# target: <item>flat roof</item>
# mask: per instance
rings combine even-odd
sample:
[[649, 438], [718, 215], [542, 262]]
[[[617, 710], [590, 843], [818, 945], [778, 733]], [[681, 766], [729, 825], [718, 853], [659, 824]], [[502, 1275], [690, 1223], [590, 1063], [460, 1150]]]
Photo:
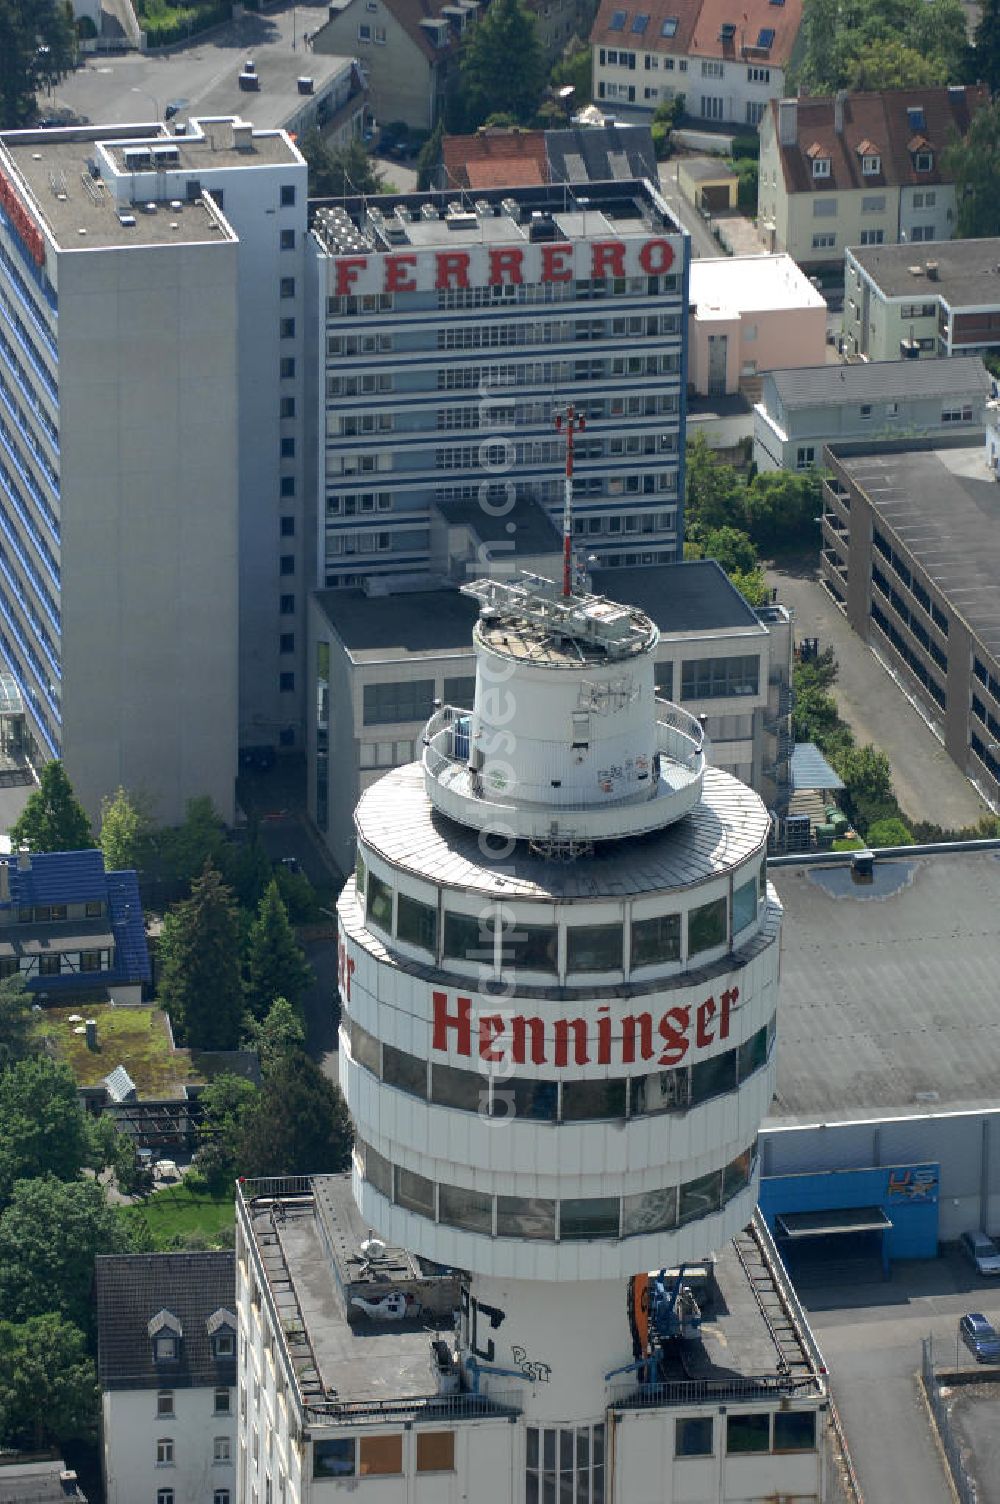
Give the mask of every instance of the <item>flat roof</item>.
[[[63, 251], [96, 249], [132, 245], [161, 245], [171, 243], [235, 242], [237, 238], [220, 213], [203, 199], [161, 202], [155, 212], [120, 204], [103, 180], [92, 176], [90, 166], [101, 137], [92, 131], [68, 129], [9, 133], [0, 138], [0, 162], [6, 154], [28, 189], [32, 211], [47, 226], [58, 247]], [[145, 139], [163, 143], [175, 140], [149, 126]], [[135, 225], [123, 225], [119, 216], [122, 210], [134, 216]], [[113, 128], [106, 133], [109, 139], [116, 138]]]
[[[952, 306], [993, 306], [1000, 302], [1000, 237], [872, 247], [850, 247], [850, 255], [888, 297], [905, 297], [920, 301], [941, 297]], [[926, 272], [927, 263], [936, 263], [937, 271], [933, 280]]]
[[1000, 952], [1000, 852], [972, 849], [902, 858], [877, 858], [872, 883], [854, 881], [848, 855], [843, 864], [769, 865], [769, 876], [784, 907], [776, 1090], [767, 1125], [865, 1119], [996, 1107], [1000, 1072], [1000, 1016], [996, 1004], [997, 957]]
[[760, 634], [764, 630], [756, 614], [715, 560], [690, 560], [636, 568], [596, 569], [590, 574], [595, 592], [640, 608], [650, 616], [663, 634], [745, 628]]
[[562, 547], [562, 538], [547, 513], [537, 501], [521, 496], [514, 499], [512, 504], [505, 500], [502, 510], [484, 506], [471, 507], [467, 501], [448, 501], [436, 503], [437, 511], [450, 526], [467, 526], [482, 543], [503, 543], [508, 550], [516, 548], [518, 556], [542, 554], [548, 552], [558, 555]]
[[991, 388], [990, 377], [980, 356], [957, 358], [940, 356], [917, 360], [903, 359], [891, 361], [859, 362], [771, 371], [765, 375], [765, 386], [771, 381], [784, 408], [789, 410], [859, 403], [979, 394], [987, 398]]
[[739, 175], [727, 163], [724, 158], [713, 156], [691, 156], [678, 159], [678, 171], [682, 171], [693, 180], [719, 183], [737, 181]]
[[690, 267], [690, 305], [697, 315], [713, 308], [765, 312], [807, 308], [826, 309], [826, 301], [788, 254], [782, 254], [736, 257], [693, 258]]
[[918, 446], [853, 453], [854, 445], [831, 446], [831, 451], [851, 480], [868, 496], [875, 511], [894, 530], [911, 556], [991, 654], [1000, 658], [1000, 489], [987, 467], [983, 445], [975, 442], [951, 447]]

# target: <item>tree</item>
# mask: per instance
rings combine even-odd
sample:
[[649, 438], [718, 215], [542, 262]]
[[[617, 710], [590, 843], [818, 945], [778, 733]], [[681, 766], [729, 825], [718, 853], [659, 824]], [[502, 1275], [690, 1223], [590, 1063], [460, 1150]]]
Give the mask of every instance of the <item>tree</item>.
[[257, 1019], [265, 1018], [277, 997], [287, 998], [294, 1009], [298, 1009], [312, 973], [296, 940], [276, 881], [272, 879], [261, 901], [248, 940], [246, 967], [246, 1000], [250, 1014]]
[[227, 885], [231, 888], [238, 903], [242, 908], [252, 911], [256, 909], [274, 876], [271, 861], [258, 835], [254, 833], [253, 838], [241, 843], [226, 843], [218, 853], [217, 864]]
[[957, 203], [956, 235], [960, 237], [987, 237], [1000, 235], [1000, 97], [975, 112], [964, 139], [956, 142], [946, 149], [944, 157], [945, 170], [954, 178]]
[[800, 474], [782, 470], [757, 473], [748, 485], [746, 493], [746, 524], [755, 543], [762, 548], [797, 545], [819, 547], [819, 516], [822, 510], [821, 477], [815, 470]]
[[311, 128], [297, 143], [308, 165], [309, 197], [342, 197], [379, 193], [385, 191], [385, 181], [378, 172], [370, 156], [359, 141], [353, 139], [346, 147], [334, 147], [327, 142], [317, 128]]
[[976, 74], [994, 95], [1000, 91], [1000, 0], [983, 0], [980, 17], [975, 33], [975, 51], [973, 65]]
[[94, 1318], [90, 1296], [96, 1255], [131, 1251], [132, 1241], [128, 1226], [106, 1202], [103, 1187], [92, 1178], [65, 1183], [50, 1175], [16, 1183], [10, 1204], [0, 1215], [0, 1309], [8, 1320], [19, 1322], [51, 1312], [60, 1314], [89, 1334], [93, 1332]]
[[935, 53], [924, 54], [897, 37], [885, 38], [880, 37], [873, 40], [858, 51], [847, 64], [845, 87], [852, 91], [869, 91], [940, 86], [948, 82], [949, 72], [946, 60]]
[[92, 1168], [98, 1172], [108, 1169], [112, 1171], [116, 1187], [121, 1194], [131, 1196], [142, 1190], [150, 1188], [152, 1183], [150, 1172], [140, 1167], [137, 1161], [135, 1140], [117, 1128], [114, 1118], [106, 1113], [88, 1121]]
[[152, 819], [145, 801], [133, 796], [120, 784], [115, 793], [102, 799], [99, 841], [107, 871], [131, 870], [140, 866], [143, 853], [152, 829]]
[[0, 1204], [10, 1199], [16, 1182], [49, 1174], [62, 1181], [75, 1180], [91, 1157], [91, 1146], [73, 1075], [67, 1067], [43, 1055], [14, 1062], [0, 1077]]
[[502, 111], [520, 123], [529, 124], [537, 107], [544, 83], [545, 67], [535, 19], [520, 0], [494, 0], [483, 16], [466, 34], [459, 63], [459, 89], [466, 130], [474, 130], [492, 115]]
[[696, 523], [705, 530], [731, 526], [739, 527], [743, 523], [744, 503], [743, 487], [733, 467], [722, 463], [711, 449], [703, 432], [698, 431], [688, 444], [686, 450], [685, 510], [687, 523]]
[[0, 1447], [38, 1451], [47, 1446], [61, 1447], [66, 1442], [95, 1431], [98, 1417], [97, 1390], [94, 1364], [87, 1351], [85, 1334], [75, 1325], [51, 1311], [20, 1322], [0, 1321]]
[[715, 559], [728, 574], [735, 572], [747, 573], [752, 572], [758, 567], [757, 551], [749, 535], [742, 530], [729, 526], [709, 530], [702, 535], [700, 546], [704, 557]]
[[248, 1112], [244, 1124], [241, 1159], [244, 1173], [251, 1176], [287, 1175], [340, 1172], [349, 1167], [353, 1133], [349, 1113], [338, 1088], [304, 1052], [300, 1050], [278, 1059], [268, 1071], [257, 1101]]
[[235, 1048], [243, 1010], [243, 991], [240, 970], [240, 923], [231, 893], [212, 864], [207, 863], [201, 876], [193, 882], [190, 897], [173, 907], [166, 916], [160, 941], [161, 964], [159, 998], [188, 1045], [204, 1050]]
[[219, 868], [224, 858], [226, 843], [225, 827], [209, 796], [197, 796], [187, 801], [184, 823], [179, 827], [164, 829], [157, 833], [156, 844], [165, 876], [177, 882], [188, 884], [203, 870], [207, 861]]
[[593, 60], [591, 46], [575, 39], [561, 58], [557, 60], [551, 71], [550, 80], [553, 92], [570, 84], [574, 90], [567, 100], [567, 110], [579, 110], [592, 102]]
[[262, 1070], [266, 1073], [275, 1068], [281, 1060], [304, 1048], [305, 1034], [300, 1015], [284, 997], [278, 996], [273, 1002], [265, 1018], [261, 1021], [250, 1018], [245, 1045], [257, 1052]]
[[234, 1074], [221, 1074], [211, 1081], [201, 1094], [199, 1100], [203, 1115], [198, 1131], [199, 1147], [197, 1164], [211, 1190], [218, 1195], [232, 1187], [240, 1170], [240, 1155], [245, 1117], [258, 1097], [258, 1089], [252, 1082]]
[[887, 817], [873, 823], [869, 828], [867, 835], [868, 844], [875, 848], [914, 845], [914, 836], [902, 819], [895, 817]]
[[36, 853], [67, 851], [91, 848], [94, 844], [89, 820], [75, 795], [62, 763], [56, 759], [46, 764], [42, 771], [38, 788], [30, 795], [20, 816], [10, 830], [12, 849], [24, 846]]
[[28, 125], [37, 113], [36, 88], [57, 82], [76, 64], [77, 36], [71, 5], [60, 0], [0, 0], [0, 129], [11, 129]]
[[966, 76], [968, 52], [964, 14], [959, 0], [806, 0], [803, 19], [804, 55], [799, 81], [813, 93], [831, 92], [841, 88], [915, 87], [926, 83], [957, 82]]
[[34, 1054], [37, 1048], [31, 996], [21, 975], [15, 974], [0, 981], [0, 1074], [15, 1062], [23, 1060]]
[[444, 121], [440, 118], [434, 129], [424, 143], [417, 158], [417, 190], [424, 193], [436, 185], [438, 168], [441, 160], [444, 131]]

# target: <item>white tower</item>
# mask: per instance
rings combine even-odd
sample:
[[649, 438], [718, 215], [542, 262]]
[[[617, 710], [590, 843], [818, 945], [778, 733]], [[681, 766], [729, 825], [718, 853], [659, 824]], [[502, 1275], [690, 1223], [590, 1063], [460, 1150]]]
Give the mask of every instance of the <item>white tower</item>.
[[441, 708], [427, 725], [422, 763], [395, 770], [366, 791], [357, 807], [358, 865], [340, 900], [341, 1083], [356, 1124], [355, 1194], [365, 1221], [389, 1241], [467, 1273], [459, 1348], [467, 1387], [517, 1393], [527, 1420], [567, 1426], [596, 1424], [606, 1413], [608, 1372], [638, 1356], [626, 1311], [630, 1277], [710, 1255], [750, 1222], [757, 1191], [756, 1135], [772, 1094], [780, 909], [765, 880], [767, 814], [756, 793], [706, 764], [701, 727], [689, 714], [655, 698], [653, 661], [658, 629], [642, 612], [533, 578], [512, 585], [486, 581], [467, 587], [480, 601], [475, 706]]

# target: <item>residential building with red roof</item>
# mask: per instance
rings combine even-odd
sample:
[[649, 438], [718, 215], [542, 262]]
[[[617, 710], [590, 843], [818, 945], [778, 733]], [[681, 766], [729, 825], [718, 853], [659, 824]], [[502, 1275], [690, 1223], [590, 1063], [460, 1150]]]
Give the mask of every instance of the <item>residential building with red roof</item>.
[[754, 127], [762, 121], [768, 102], [784, 93], [785, 76], [802, 20], [802, 0], [651, 0], [601, 0], [592, 33], [594, 97], [624, 118], [648, 116], [677, 93], [685, 96], [687, 114], [695, 119]]
[[981, 86], [950, 86], [861, 93], [773, 101], [761, 125], [758, 223], [770, 251], [787, 251], [799, 264], [814, 267], [842, 264], [846, 247], [947, 240], [954, 234], [955, 192], [943, 158], [951, 140], [964, 135], [975, 112], [987, 99]]

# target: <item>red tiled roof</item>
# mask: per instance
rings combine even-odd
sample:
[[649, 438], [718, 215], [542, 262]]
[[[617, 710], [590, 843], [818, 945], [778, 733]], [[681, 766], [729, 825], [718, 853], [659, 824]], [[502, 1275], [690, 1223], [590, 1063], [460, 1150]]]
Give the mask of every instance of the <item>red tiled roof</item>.
[[[788, 192], [831, 192], [869, 187], [931, 184], [946, 181], [940, 157], [955, 135], [965, 135], [973, 114], [987, 101], [987, 91], [979, 86], [895, 90], [850, 94], [844, 99], [842, 132], [835, 129], [836, 100], [830, 96], [797, 99], [797, 145], [778, 148]], [[811, 157], [828, 156], [832, 165], [829, 176], [813, 177]], [[916, 172], [915, 153], [930, 150], [933, 156], [932, 170]], [[880, 157], [880, 172], [871, 176], [862, 172], [862, 156]], [[774, 133], [778, 139], [778, 100], [769, 103]], [[910, 112], [920, 111], [920, 129], [915, 133], [916, 118]]]
[[[803, 0], [697, 0], [601, 0], [590, 38], [591, 44], [647, 52], [742, 61], [786, 67], [789, 61], [802, 20]], [[763, 33], [773, 32], [766, 46], [758, 46]], [[649, 18], [640, 30], [634, 30], [638, 18]], [[612, 20], [623, 16], [622, 25], [613, 29]], [[733, 27], [732, 34], [723, 39], [723, 28]]]
[[482, 131], [470, 136], [446, 136], [443, 141], [442, 152], [447, 187], [458, 186], [473, 188], [538, 185], [548, 181], [547, 160], [544, 131], [517, 131], [497, 129]]

